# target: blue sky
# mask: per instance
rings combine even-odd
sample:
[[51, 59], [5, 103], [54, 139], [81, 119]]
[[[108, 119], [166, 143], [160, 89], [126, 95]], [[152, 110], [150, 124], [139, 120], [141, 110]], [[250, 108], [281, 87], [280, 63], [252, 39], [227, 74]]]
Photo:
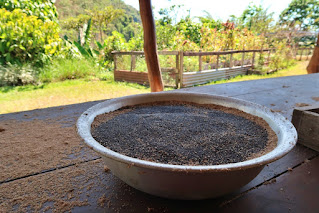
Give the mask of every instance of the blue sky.
[[[284, 9], [288, 7], [289, 3], [293, 0], [253, 0], [255, 1], [249, 0], [170, 0], [172, 1], [166, 0], [152, 0], [152, 4], [155, 8], [154, 15], [157, 16], [159, 8], [167, 8], [174, 4], [179, 5], [183, 4], [185, 11], [190, 8], [190, 14], [193, 18], [193, 16], [200, 16], [204, 15], [203, 10], [209, 11], [213, 18], [217, 19], [221, 19], [225, 21], [232, 15], [240, 16], [244, 10], [249, 4], [251, 2], [257, 5], [261, 4], [264, 8], [268, 8], [268, 12], [273, 12], [275, 13], [274, 17], [277, 21], [279, 15]], [[134, 7], [139, 10], [139, 0], [124, 0], [124, 2]]]

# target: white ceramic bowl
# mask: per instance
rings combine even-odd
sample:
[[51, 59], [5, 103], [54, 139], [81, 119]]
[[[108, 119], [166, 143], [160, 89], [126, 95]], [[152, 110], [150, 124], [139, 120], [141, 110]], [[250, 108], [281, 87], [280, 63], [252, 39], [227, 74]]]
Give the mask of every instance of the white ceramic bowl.
[[[78, 133], [84, 140], [86, 144], [102, 156], [106, 164], [113, 174], [131, 186], [137, 189], [150, 194], [168, 198], [179, 199], [187, 199], [191, 200], [198, 199], [214, 198], [231, 192], [245, 185], [258, 175], [265, 165], [274, 161], [284, 156], [295, 146], [297, 139], [297, 133], [293, 125], [280, 114], [271, 111], [267, 108], [257, 104], [237, 99], [213, 95], [183, 92], [160, 92], [122, 97], [105, 101], [90, 108], [81, 115], [77, 122]], [[236, 163], [206, 166], [191, 166], [164, 164], [152, 162], [126, 156], [108, 149], [97, 142], [91, 135], [91, 124], [97, 115], [113, 111], [125, 106], [147, 103], [158, 101], [184, 101], [202, 104], [214, 104], [238, 109], [250, 114], [263, 118], [274, 131], [277, 135], [278, 139], [277, 147], [270, 152], [260, 157], [245, 161]]]

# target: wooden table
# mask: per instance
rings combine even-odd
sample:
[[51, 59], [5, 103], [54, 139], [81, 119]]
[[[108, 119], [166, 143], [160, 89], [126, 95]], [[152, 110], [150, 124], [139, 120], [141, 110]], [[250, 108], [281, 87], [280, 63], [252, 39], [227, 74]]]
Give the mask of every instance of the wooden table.
[[[9, 152], [15, 150], [15, 155], [0, 156], [0, 171], [4, 172], [0, 181], [0, 212], [17, 211], [31, 199], [37, 199], [40, 204], [44, 197], [55, 197], [43, 204], [41, 209], [51, 211], [58, 208], [57, 205], [69, 205], [72, 212], [214, 212], [318, 212], [319, 206], [319, 153], [298, 144], [290, 153], [281, 159], [266, 166], [262, 172], [250, 183], [232, 194], [216, 199], [197, 201], [185, 201], [164, 199], [145, 194], [130, 187], [112, 175], [111, 171], [105, 171], [101, 159], [93, 152], [84, 146], [80, 139], [76, 137], [74, 125], [79, 115], [89, 107], [100, 101], [0, 115], [0, 128], [5, 130], [0, 132], [0, 145], [2, 149]], [[306, 75], [232, 83], [183, 89], [183, 91], [206, 93], [234, 97], [258, 103], [280, 112], [287, 118], [291, 119], [293, 108], [299, 103], [314, 104], [318, 102], [311, 98], [319, 96], [319, 74]], [[39, 156], [36, 150], [24, 149], [18, 149], [17, 146], [28, 147], [28, 143], [35, 143], [32, 139], [41, 136], [31, 135], [42, 131], [40, 123], [47, 125], [55, 125], [55, 129], [46, 133], [55, 136], [48, 140], [39, 142], [39, 149], [43, 143], [48, 145], [59, 144], [54, 150], [45, 156]], [[54, 164], [63, 153], [70, 148], [65, 142], [70, 138], [77, 141], [72, 143], [74, 148], [83, 147], [68, 155], [68, 159], [62, 161], [58, 164]], [[76, 178], [72, 178], [68, 185], [62, 185], [66, 180], [70, 180], [69, 175], [79, 171]], [[64, 128], [69, 128], [71, 133], [63, 137]], [[28, 169], [14, 173], [13, 168], [22, 168]], [[29, 128], [29, 133], [22, 134], [22, 128]], [[33, 206], [28, 206], [25, 211], [35, 211]], [[42, 162], [39, 167], [33, 165], [37, 160]], [[52, 188], [56, 187], [63, 190], [52, 192]]]

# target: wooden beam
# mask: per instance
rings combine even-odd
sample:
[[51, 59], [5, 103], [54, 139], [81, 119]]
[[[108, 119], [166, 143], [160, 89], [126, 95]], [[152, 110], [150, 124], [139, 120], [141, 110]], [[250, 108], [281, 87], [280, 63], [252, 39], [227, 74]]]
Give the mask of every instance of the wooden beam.
[[206, 56], [219, 55], [223, 55], [239, 53], [245, 53], [256, 52], [260, 52], [265, 51], [272, 50], [274, 49], [267, 49], [261, 50], [262, 49], [258, 50], [239, 50], [225, 51], [209, 52], [184, 52], [184, 56]]
[[141, 18], [143, 26], [144, 34], [144, 48], [146, 63], [147, 63], [148, 73], [150, 84], [151, 90], [152, 92], [156, 92], [163, 91], [163, 82], [160, 68], [158, 56], [157, 51], [156, 36], [154, 19], [153, 17], [151, 5], [151, 1], [149, 0], [139, 0]]
[[[112, 51], [112, 54], [117, 55], [144, 55], [144, 51]], [[177, 51], [157, 51], [158, 55], [177, 55], [180, 53]]]

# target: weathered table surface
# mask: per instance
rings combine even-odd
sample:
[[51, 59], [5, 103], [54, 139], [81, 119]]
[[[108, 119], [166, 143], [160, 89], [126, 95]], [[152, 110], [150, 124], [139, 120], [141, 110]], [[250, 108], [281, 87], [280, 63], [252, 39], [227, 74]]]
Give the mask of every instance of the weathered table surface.
[[[64, 189], [63, 193], [54, 195], [67, 202], [76, 199], [66, 197], [67, 193], [77, 191], [77, 199], [87, 202], [82, 206], [73, 205], [72, 212], [213, 212], [318, 212], [319, 206], [319, 153], [298, 144], [290, 153], [281, 159], [266, 166], [260, 174], [251, 182], [239, 190], [222, 198], [198, 201], [186, 201], [162, 199], [138, 191], [128, 186], [108, 172], [104, 171], [102, 162], [97, 155], [85, 147], [80, 150], [81, 154], [74, 154], [71, 162], [53, 166], [49, 163], [44, 163], [40, 169], [31, 165], [31, 158], [36, 160], [38, 156], [28, 155], [22, 159], [18, 158], [9, 164], [1, 163], [5, 157], [0, 155], [0, 170], [9, 171], [0, 178], [0, 212], [18, 210], [25, 200], [26, 195], [28, 200], [38, 196], [49, 196], [51, 188], [46, 188], [51, 184], [56, 184], [54, 177], [58, 177], [63, 180], [63, 176], [73, 171], [81, 169], [86, 172], [79, 174], [85, 178], [79, 177], [72, 182], [70, 190]], [[266, 106], [281, 113], [291, 121], [292, 112], [297, 103], [313, 104], [317, 103], [313, 97], [319, 97], [319, 74], [308, 75], [249, 81], [183, 89], [183, 91], [196, 92], [228, 96], [246, 100]], [[48, 124], [53, 122], [60, 124], [60, 129], [69, 128], [75, 124], [77, 118], [83, 111], [97, 103], [99, 101], [79, 104], [0, 115], [0, 125], [5, 131], [0, 132], [0, 145], [2, 149], [15, 149], [14, 145], [2, 147], [5, 141], [14, 141], [15, 145], [26, 146], [33, 140], [18, 133], [20, 123], [29, 124], [32, 131], [32, 121], [41, 121]], [[11, 175], [9, 168], [17, 165], [32, 169]], [[6, 137], [8, 122], [16, 122], [15, 128], [9, 138]], [[41, 208], [51, 211], [55, 209], [55, 204], [52, 200], [45, 203]], [[17, 149], [15, 155], [19, 152], [32, 153], [32, 150]], [[58, 139], [52, 140], [45, 143], [59, 143]], [[8, 203], [14, 203], [13, 209], [8, 209]], [[30, 211], [34, 210], [32, 206], [26, 209]], [[30, 190], [29, 185], [34, 186], [34, 190]], [[41, 191], [36, 189], [40, 183]], [[72, 134], [77, 134], [74, 127]], [[8, 159], [13, 156], [6, 156]], [[81, 142], [79, 138], [79, 147]]]

